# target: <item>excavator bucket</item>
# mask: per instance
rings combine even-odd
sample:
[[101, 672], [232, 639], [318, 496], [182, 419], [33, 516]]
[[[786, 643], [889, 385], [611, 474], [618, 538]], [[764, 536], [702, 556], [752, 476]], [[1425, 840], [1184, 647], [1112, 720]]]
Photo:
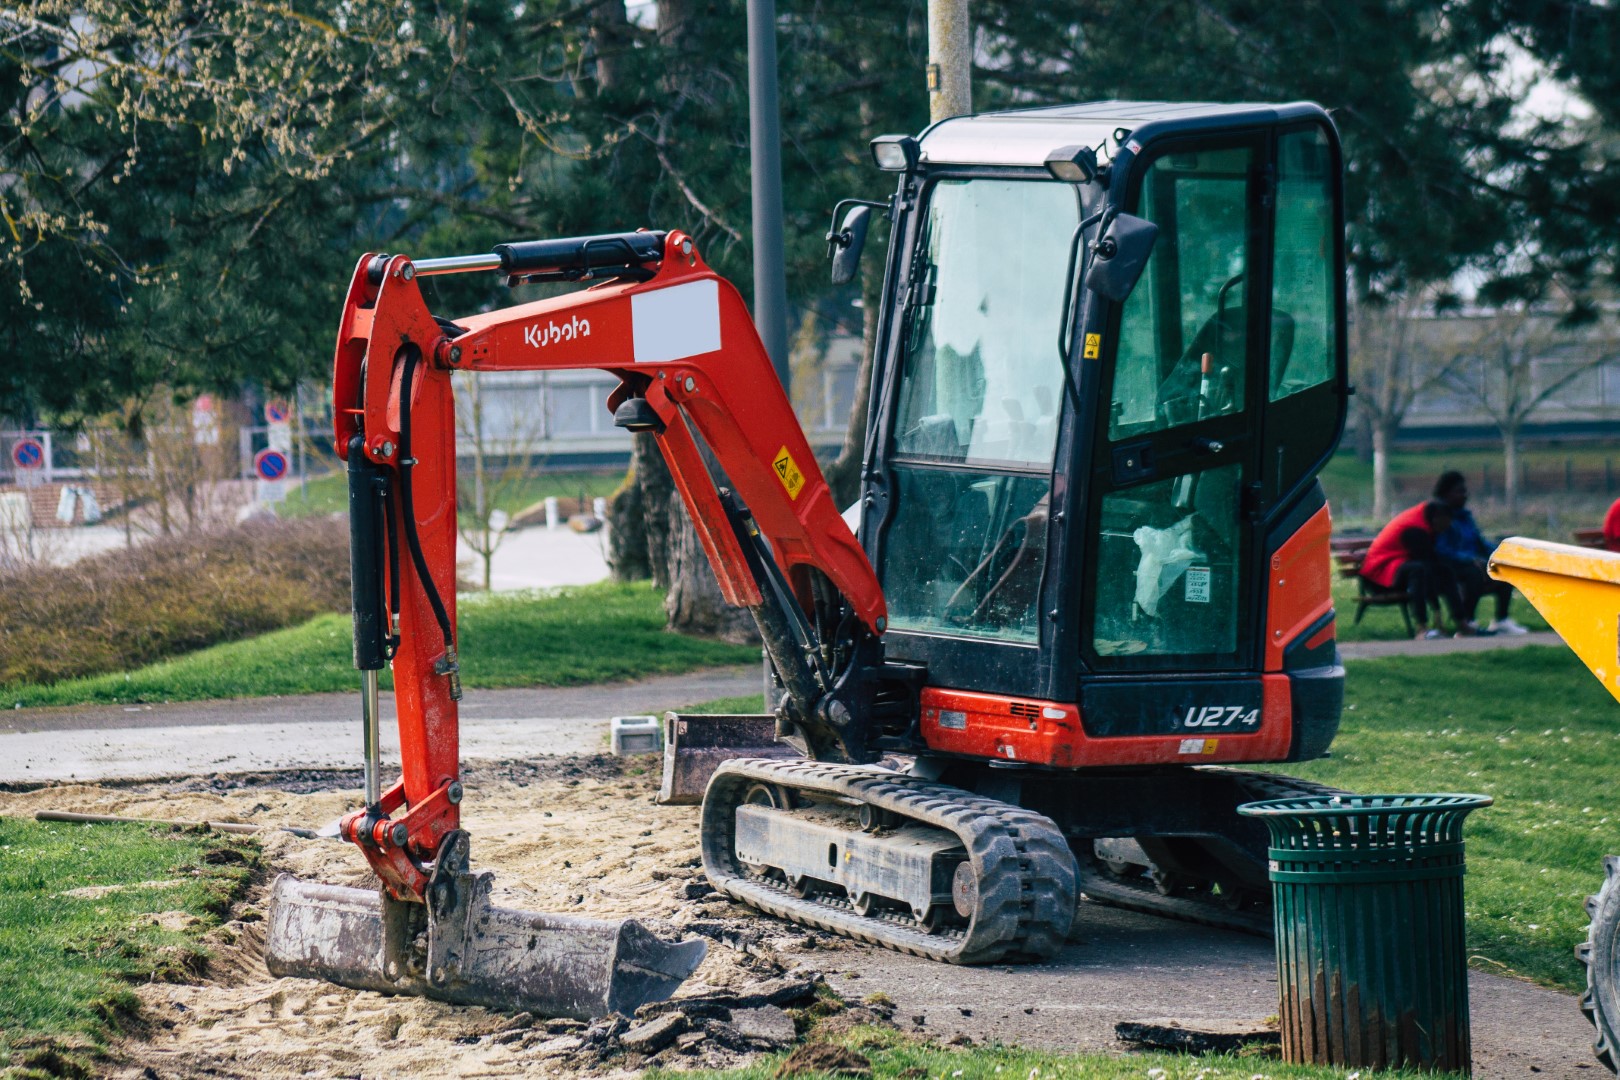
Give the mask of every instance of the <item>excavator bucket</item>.
[[321, 979], [356, 989], [422, 996], [453, 1003], [532, 1012], [542, 1016], [589, 1019], [615, 1012], [630, 1015], [641, 1005], [669, 997], [706, 956], [704, 941], [664, 942], [635, 920], [603, 920], [506, 909], [490, 903], [491, 874], [458, 872], [437, 878], [426, 903], [397, 901], [385, 892], [308, 882], [283, 874], [273, 884], [266, 950], [266, 965], [273, 975]]
[[1509, 582], [1535, 607], [1613, 696], [1620, 700], [1620, 553], [1517, 537], [1505, 539], [1491, 555], [1488, 570], [1493, 578]]
[[664, 753], [662, 780], [657, 801], [664, 805], [696, 805], [702, 802], [708, 782], [723, 761], [740, 758], [786, 758], [802, 756], [797, 749], [776, 739], [776, 718], [769, 714], [702, 715], [670, 712], [665, 714]]

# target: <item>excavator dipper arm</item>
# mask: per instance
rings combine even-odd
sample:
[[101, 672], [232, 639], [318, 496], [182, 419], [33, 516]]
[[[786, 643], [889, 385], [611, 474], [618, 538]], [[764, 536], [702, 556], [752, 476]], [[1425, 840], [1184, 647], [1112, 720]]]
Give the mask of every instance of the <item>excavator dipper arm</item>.
[[[342, 822], [342, 836], [359, 845], [395, 900], [421, 899], [432, 884], [434, 859], [459, 822], [457, 701], [460, 694], [455, 628], [456, 478], [452, 372], [603, 368], [621, 379], [607, 404], [623, 427], [653, 431], [728, 603], [752, 610], [789, 693], [797, 729], [814, 756], [861, 760], [869, 755], [845, 693], [882, 659], [878, 639], [887, 625], [883, 594], [862, 549], [841, 516], [738, 293], [706, 266], [685, 234], [640, 233], [500, 246], [494, 256], [414, 262], [405, 256], [368, 255], [360, 261], [350, 286], [339, 332], [333, 380], [336, 445], [351, 467], [377, 479], [384, 521], [374, 563], [355, 555], [356, 574], [377, 585], [364, 613], [357, 584], [356, 666], [369, 633], [373, 655], [391, 651], [403, 766], [401, 781]], [[419, 284], [429, 274], [493, 268], [517, 280], [607, 280], [566, 295], [446, 322], [431, 314]], [[846, 626], [842, 652], [825, 639], [834, 620]], [[717, 487], [704, 447], [723, 470], [730, 491]]]

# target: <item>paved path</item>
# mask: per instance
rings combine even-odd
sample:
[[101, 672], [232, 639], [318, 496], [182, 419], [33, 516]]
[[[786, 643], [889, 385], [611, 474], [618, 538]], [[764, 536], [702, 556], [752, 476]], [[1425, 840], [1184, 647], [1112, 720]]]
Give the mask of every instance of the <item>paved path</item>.
[[1548, 631], [1516, 635], [1504, 635], [1485, 637], [1447, 638], [1425, 641], [1406, 639], [1384, 641], [1340, 642], [1339, 649], [1343, 659], [1368, 659], [1392, 656], [1422, 656], [1455, 653], [1469, 653], [1521, 648], [1529, 646], [1563, 646], [1562, 639], [1555, 633]]
[[[357, 766], [362, 760], [358, 692], [143, 706], [89, 706], [0, 712], [0, 782], [176, 776], [275, 769]], [[512, 760], [540, 754], [594, 753], [606, 749], [610, 717], [662, 711], [761, 691], [760, 670], [742, 665], [624, 683], [562, 689], [468, 690], [460, 709], [462, 757]], [[381, 723], [383, 761], [397, 764], [399, 754], [393, 695], [384, 693]]]
[[[1082, 909], [1083, 941], [1069, 944], [1052, 963], [1016, 967], [954, 967], [878, 949], [850, 948], [820, 961], [832, 985], [854, 1001], [880, 990], [895, 1001], [897, 1023], [945, 1042], [963, 1033], [977, 1042], [997, 1042], [1058, 1050], [1118, 1050], [1112, 1028], [1122, 1020], [1173, 1017], [1188, 1023], [1211, 1019], [1258, 1022], [1278, 1012], [1274, 950], [1270, 940], [1086, 904]], [[1473, 971], [1470, 986], [1475, 1078], [1605, 1077], [1590, 1054], [1592, 1031], [1572, 996], [1508, 978]]]
[[[0, 783], [68, 779], [88, 780], [307, 767], [342, 767], [359, 761], [358, 693], [344, 693], [132, 706], [86, 706], [0, 711]], [[469, 690], [461, 706], [463, 755], [468, 758], [510, 758], [541, 754], [590, 753], [605, 746], [608, 717], [677, 708], [715, 699], [758, 693], [758, 668], [744, 666], [619, 684], [561, 689]], [[1551, 632], [1507, 637], [1344, 643], [1339, 648], [1346, 659], [1433, 655], [1562, 644]], [[392, 694], [383, 694], [383, 760], [398, 761]]]
[[[502, 539], [492, 558], [491, 586], [496, 591], [585, 584], [606, 579], [610, 573], [605, 557], [606, 531], [581, 535], [566, 527], [555, 529], [532, 527], [509, 532]], [[477, 581], [482, 575], [482, 560], [462, 539], [458, 539], [458, 562], [471, 563], [470, 577]]]

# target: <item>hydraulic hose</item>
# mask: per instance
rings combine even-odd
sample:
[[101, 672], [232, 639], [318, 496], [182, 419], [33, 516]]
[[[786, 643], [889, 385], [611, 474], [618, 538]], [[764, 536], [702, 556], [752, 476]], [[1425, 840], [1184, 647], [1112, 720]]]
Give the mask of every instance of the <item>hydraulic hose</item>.
[[411, 430], [411, 395], [416, 367], [420, 360], [420, 352], [413, 347], [406, 358], [401, 382], [399, 463], [401, 497], [405, 539], [413, 564], [443, 636], [446, 652], [445, 660], [439, 673], [451, 676], [451, 699], [459, 700], [461, 696], [458, 664], [449, 616], [422, 552], [414, 509], [412, 470], [416, 462], [412, 455]]
[[400, 548], [396, 515], [396, 489], [391, 485], [384, 491], [384, 531], [386, 542], [388, 577], [388, 626], [386, 642], [390, 658], [398, 644], [398, 619], [400, 608]]

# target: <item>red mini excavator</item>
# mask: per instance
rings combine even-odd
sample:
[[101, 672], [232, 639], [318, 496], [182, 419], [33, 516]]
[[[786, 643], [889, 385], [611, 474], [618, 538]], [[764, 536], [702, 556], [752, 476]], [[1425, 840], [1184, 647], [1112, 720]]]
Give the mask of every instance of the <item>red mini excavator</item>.
[[[1336, 733], [1343, 693], [1330, 592], [1328, 509], [1315, 475], [1337, 445], [1347, 403], [1341, 165], [1336, 130], [1317, 106], [1106, 103], [949, 119], [914, 137], [876, 139], [873, 157], [899, 181], [890, 201], [856, 204], [830, 234], [835, 282], [851, 280], [874, 209], [891, 221], [860, 501], [841, 515], [736, 291], [707, 267], [686, 234], [655, 231], [498, 245], [493, 255], [427, 260], [370, 254], [356, 268], [340, 327], [334, 376], [337, 445], [349, 463], [357, 667], [364, 673], [367, 803], [340, 823], [382, 880], [381, 893], [278, 880], [269, 943], [271, 969], [367, 988], [578, 1015], [628, 1008], [671, 991], [702, 957], [700, 943], [665, 944], [639, 926], [508, 911], [490, 904], [488, 876], [471, 874], [458, 777], [453, 371], [605, 368], [621, 380], [607, 403], [619, 426], [655, 434], [727, 600], [753, 613], [774, 672], [773, 753], [733, 758], [700, 749], [702, 717], [676, 718], [671, 763], [703, 756], [703, 862], [711, 882], [730, 896], [781, 917], [944, 961], [979, 962], [1049, 957], [1068, 935], [1079, 896], [1226, 925], [1265, 927], [1265, 832], [1233, 813], [1239, 803], [1312, 789], [1302, 782], [1233, 767], [1320, 757]], [[430, 313], [419, 284], [426, 275], [478, 271], [586, 286], [565, 295], [453, 320]], [[387, 662], [394, 672], [404, 765], [400, 783], [377, 790], [376, 673]]]

